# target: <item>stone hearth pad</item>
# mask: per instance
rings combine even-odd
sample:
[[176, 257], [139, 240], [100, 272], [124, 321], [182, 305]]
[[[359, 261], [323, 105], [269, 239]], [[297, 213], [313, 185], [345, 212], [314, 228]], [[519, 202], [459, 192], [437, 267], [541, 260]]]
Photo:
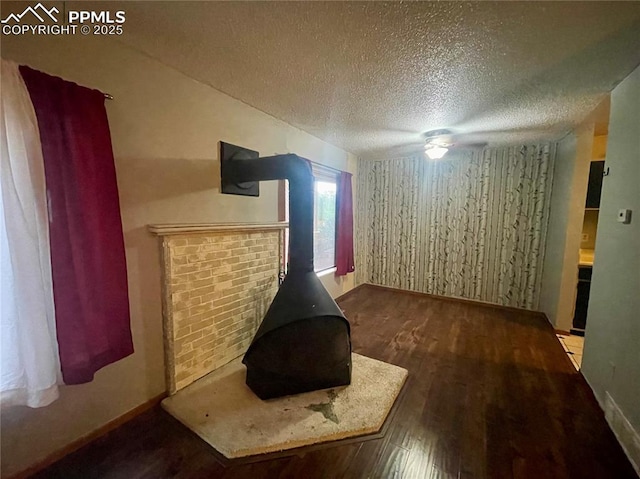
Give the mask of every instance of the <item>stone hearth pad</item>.
[[352, 358], [352, 382], [349, 386], [329, 389], [264, 401], [260, 400], [245, 384], [245, 367], [239, 357], [162, 401], [163, 408], [203, 439], [226, 458], [233, 459], [274, 452], [358, 436], [373, 434], [379, 431], [399, 394], [408, 374], [403, 368], [353, 353]]

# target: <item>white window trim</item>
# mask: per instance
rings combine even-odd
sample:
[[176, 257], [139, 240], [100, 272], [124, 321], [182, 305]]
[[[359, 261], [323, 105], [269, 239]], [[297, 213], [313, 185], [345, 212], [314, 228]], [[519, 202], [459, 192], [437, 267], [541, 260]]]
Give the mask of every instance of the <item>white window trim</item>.
[[315, 180], [320, 181], [333, 182], [337, 182], [340, 171], [329, 167], [311, 162], [312, 172]]
[[320, 278], [336, 272], [337, 268], [336, 266], [329, 268], [316, 272], [316, 275]]

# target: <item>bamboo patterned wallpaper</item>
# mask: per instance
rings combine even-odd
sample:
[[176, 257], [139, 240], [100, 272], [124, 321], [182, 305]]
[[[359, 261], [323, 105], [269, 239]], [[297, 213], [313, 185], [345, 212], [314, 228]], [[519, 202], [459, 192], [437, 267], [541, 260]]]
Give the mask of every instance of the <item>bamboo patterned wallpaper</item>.
[[359, 160], [356, 242], [357, 246], [357, 283], [365, 282], [441, 295], [459, 297], [536, 310], [538, 305], [555, 151], [552, 145], [496, 148], [473, 152], [451, 152], [443, 160], [431, 161], [421, 157], [374, 161]]

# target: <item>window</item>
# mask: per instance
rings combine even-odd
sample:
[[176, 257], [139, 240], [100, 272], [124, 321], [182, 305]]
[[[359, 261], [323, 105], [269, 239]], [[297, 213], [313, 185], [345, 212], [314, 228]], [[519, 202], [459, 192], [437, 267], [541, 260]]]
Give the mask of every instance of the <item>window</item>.
[[316, 272], [328, 269], [335, 267], [335, 238], [336, 216], [336, 182], [334, 177], [332, 181], [317, 178], [314, 185], [314, 268]]
[[312, 162], [313, 173], [315, 178], [314, 185], [314, 271], [319, 272], [333, 268], [336, 264], [335, 258], [336, 232], [336, 215], [337, 171]]

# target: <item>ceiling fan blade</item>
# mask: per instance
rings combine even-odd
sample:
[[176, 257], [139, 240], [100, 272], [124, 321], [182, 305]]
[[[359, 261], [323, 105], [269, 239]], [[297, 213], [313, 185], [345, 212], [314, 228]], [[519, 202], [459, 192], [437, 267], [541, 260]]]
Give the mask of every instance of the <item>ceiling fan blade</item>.
[[454, 141], [452, 148], [473, 148], [471, 149], [483, 148], [487, 146], [489, 142], [483, 141]]

